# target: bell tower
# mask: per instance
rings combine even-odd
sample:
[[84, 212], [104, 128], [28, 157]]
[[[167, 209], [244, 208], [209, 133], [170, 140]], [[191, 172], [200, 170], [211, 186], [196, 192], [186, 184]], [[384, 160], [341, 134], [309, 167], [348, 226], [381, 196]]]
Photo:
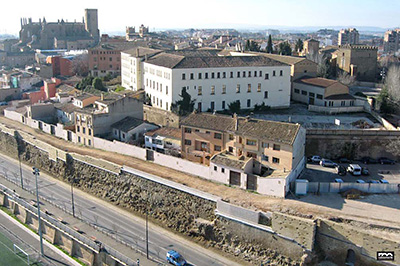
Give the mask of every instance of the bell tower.
[[99, 42], [99, 35], [100, 37], [98, 26], [98, 10], [96, 9], [85, 9], [85, 18], [84, 20], [85, 24], [85, 28], [88, 33], [94, 38], [96, 43]]

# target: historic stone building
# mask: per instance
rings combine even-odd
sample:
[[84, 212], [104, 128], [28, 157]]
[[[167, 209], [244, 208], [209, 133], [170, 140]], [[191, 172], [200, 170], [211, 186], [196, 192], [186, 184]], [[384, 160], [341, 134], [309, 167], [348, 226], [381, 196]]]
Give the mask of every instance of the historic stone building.
[[39, 22], [32, 22], [32, 18], [21, 18], [21, 29], [19, 34], [20, 38], [20, 46], [27, 46], [32, 49], [69, 49], [67, 50], [84, 49], [96, 45], [99, 41], [98, 18], [97, 9], [85, 9], [85, 15], [82, 22], [69, 22], [62, 19], [55, 22], [47, 22], [44, 17], [43, 20], [39, 19]]

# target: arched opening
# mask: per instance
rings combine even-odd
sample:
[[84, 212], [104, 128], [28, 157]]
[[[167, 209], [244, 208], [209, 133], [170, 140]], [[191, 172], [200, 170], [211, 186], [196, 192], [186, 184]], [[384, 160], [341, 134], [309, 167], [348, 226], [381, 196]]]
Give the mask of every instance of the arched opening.
[[348, 266], [354, 266], [356, 261], [356, 255], [354, 251], [355, 250], [349, 249], [347, 252], [346, 261], [345, 265]]

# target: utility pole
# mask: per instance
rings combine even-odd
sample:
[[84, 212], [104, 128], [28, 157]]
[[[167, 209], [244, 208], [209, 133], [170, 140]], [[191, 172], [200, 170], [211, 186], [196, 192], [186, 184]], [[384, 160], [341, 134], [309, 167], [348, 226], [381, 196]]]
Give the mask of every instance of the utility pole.
[[73, 217], [75, 217], [75, 213], [74, 202], [73, 187], [74, 179], [72, 179], [71, 184], [71, 195], [72, 205], [72, 209]]
[[146, 204], [147, 202], [146, 207], [146, 254], [148, 260], [149, 258], [149, 254], [148, 239], [148, 210], [149, 206], [148, 195], [146, 198]]
[[38, 186], [38, 176], [40, 175], [40, 171], [38, 168], [34, 167], [32, 167], [34, 176], [35, 174], [36, 182], [36, 192], [37, 200], [38, 218], [38, 225], [39, 223], [38, 229], [40, 238], [40, 242], [41, 256], [44, 256], [43, 246], [42, 231], [42, 227], [40, 211], [39, 193]]

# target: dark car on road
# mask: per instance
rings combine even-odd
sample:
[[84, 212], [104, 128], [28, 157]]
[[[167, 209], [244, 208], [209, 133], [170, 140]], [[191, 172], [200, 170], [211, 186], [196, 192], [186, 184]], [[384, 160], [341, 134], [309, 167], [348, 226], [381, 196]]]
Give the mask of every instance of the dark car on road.
[[380, 157], [382, 158], [378, 158], [380, 159], [378, 160], [380, 164], [392, 164], [392, 165], [396, 163], [396, 161], [389, 159], [385, 157]]
[[344, 166], [340, 165], [339, 165], [335, 167], [338, 175], [341, 176], [345, 176], [347, 172], [346, 168]]
[[368, 168], [364, 167], [363, 166], [361, 171], [362, 175], [368, 176], [370, 174]]
[[363, 157], [362, 159], [361, 157], [361, 162], [365, 164], [377, 164], [378, 162], [379, 161], [370, 157]]

